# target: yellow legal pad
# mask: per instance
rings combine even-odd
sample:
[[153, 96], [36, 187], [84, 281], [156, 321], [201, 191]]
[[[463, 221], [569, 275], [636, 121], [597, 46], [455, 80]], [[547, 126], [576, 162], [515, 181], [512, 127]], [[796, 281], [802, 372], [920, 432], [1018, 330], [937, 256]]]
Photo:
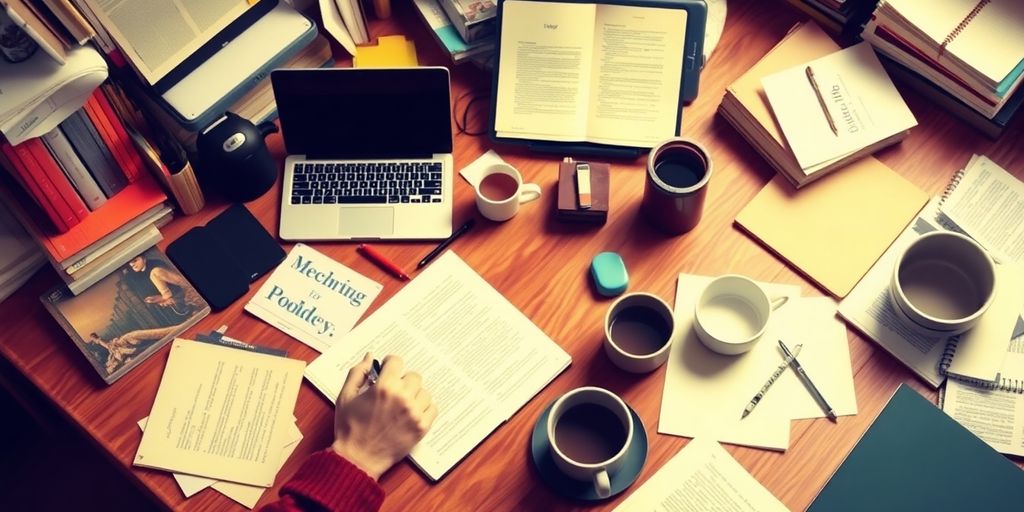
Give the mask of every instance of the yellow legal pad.
[[868, 157], [860, 160], [797, 191], [780, 175], [776, 175], [736, 217], [736, 224], [768, 248], [830, 293], [840, 298], [846, 295], [916, 215], [928, 200], [927, 194], [875, 159]]
[[413, 42], [400, 35], [393, 36], [382, 36], [378, 38], [378, 44], [374, 46], [359, 46], [357, 54], [353, 59], [353, 66], [359, 68], [411, 67], [419, 66], [416, 54], [415, 46]]

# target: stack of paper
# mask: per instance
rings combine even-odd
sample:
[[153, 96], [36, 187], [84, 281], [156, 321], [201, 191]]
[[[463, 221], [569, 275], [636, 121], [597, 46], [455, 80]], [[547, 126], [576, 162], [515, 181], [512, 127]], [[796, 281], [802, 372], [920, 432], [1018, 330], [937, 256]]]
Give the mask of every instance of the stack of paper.
[[916, 0], [887, 0], [880, 2], [870, 22], [865, 26], [862, 36], [880, 51], [938, 86], [965, 104], [991, 119], [1000, 112], [1024, 80], [1024, 4], [1018, 0], [935, 0], [927, 3]]
[[177, 338], [173, 344], [151, 414], [139, 424], [145, 431], [134, 461], [134, 465], [174, 472], [186, 497], [210, 486], [248, 507], [253, 507], [265, 490], [273, 484], [278, 472], [301, 438], [293, 414], [305, 363], [301, 361]]
[[[263, 494], [267, 491], [267, 487], [249, 485], [180, 473], [171, 473], [184, 496], [188, 498], [207, 488], [211, 488], [250, 509], [253, 509]], [[293, 422], [290, 426], [285, 440], [286, 444], [280, 449], [278, 472], [288, 459], [303, 437], [293, 417]], [[141, 419], [137, 423], [141, 430], [145, 431], [148, 423], [149, 417]]]
[[761, 283], [771, 297], [789, 296], [789, 301], [773, 313], [770, 325], [759, 342], [747, 353], [734, 356], [720, 355], [706, 348], [693, 330], [694, 308], [699, 295], [712, 277], [681, 274], [678, 281], [674, 315], [680, 327], [673, 343], [666, 373], [659, 423], [659, 433], [689, 437], [705, 437], [722, 442], [780, 450], [788, 449], [790, 420], [823, 417], [825, 412], [790, 368], [786, 369], [748, 417], [740, 419], [743, 410], [784, 359], [777, 342], [781, 338], [792, 350], [797, 345], [803, 345], [798, 359], [816, 386], [839, 416], [857, 413], [852, 371], [845, 328], [835, 317], [835, 306], [833, 300], [824, 297], [800, 298], [798, 286]]
[[[814, 23], [796, 26], [778, 45], [727, 89], [719, 111], [781, 175], [798, 188], [850, 163], [904, 138], [916, 122], [868, 46], [859, 46], [843, 51]], [[808, 75], [808, 66], [812, 71], [821, 102]]]

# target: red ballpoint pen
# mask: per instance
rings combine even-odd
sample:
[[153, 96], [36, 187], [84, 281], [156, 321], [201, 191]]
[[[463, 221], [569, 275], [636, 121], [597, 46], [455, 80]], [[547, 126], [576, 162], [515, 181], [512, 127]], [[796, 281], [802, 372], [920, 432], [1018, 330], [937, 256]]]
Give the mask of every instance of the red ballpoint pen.
[[410, 280], [409, 276], [396, 265], [368, 244], [359, 244], [356, 249], [367, 258], [392, 275], [402, 280]]

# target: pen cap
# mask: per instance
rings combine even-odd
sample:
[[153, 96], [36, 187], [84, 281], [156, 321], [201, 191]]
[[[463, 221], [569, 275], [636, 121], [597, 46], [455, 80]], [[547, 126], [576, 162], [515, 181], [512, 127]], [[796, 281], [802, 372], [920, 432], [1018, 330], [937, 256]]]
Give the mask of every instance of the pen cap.
[[701, 218], [708, 185], [712, 172], [712, 162], [705, 148], [696, 142], [681, 138], [674, 138], [663, 142], [651, 149], [647, 165], [647, 176], [641, 210], [644, 216], [652, 225], [668, 234], [679, 235], [692, 230], [699, 222]]

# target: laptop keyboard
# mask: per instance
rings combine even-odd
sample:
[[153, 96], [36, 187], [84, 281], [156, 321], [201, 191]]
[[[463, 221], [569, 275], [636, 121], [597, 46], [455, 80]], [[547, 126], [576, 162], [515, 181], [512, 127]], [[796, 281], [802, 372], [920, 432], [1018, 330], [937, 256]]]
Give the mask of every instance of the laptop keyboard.
[[442, 164], [438, 162], [344, 163], [318, 163], [294, 163], [291, 204], [383, 204], [406, 203], [442, 203]]

